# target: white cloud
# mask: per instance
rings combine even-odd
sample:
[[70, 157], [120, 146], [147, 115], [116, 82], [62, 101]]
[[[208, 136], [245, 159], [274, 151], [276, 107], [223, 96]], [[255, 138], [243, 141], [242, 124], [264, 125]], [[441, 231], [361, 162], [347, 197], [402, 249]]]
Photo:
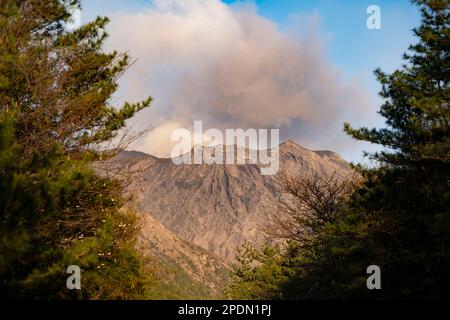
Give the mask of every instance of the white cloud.
[[[202, 120], [205, 126], [222, 129], [231, 128], [280, 128], [282, 137], [294, 139], [312, 148], [326, 148], [342, 152], [348, 150], [350, 139], [342, 133], [342, 122], [367, 117], [369, 113], [365, 94], [355, 82], [344, 83], [337, 68], [327, 59], [322, 37], [317, 30], [317, 16], [301, 22], [302, 29], [287, 33], [281, 32], [273, 22], [260, 16], [253, 6], [230, 7], [218, 0], [157, 0], [152, 7], [137, 13], [116, 13], [111, 15], [112, 21], [108, 31], [111, 35], [108, 47], [128, 52], [139, 60], [122, 80], [120, 95], [130, 100], [140, 99], [150, 94], [156, 99], [152, 111], [145, 112], [136, 120], [139, 125], [146, 126], [155, 121], [162, 123], [162, 127], [156, 128], [143, 140], [135, 144], [143, 151], [158, 155], [165, 153], [170, 137], [167, 132], [181, 124], [192, 125], [195, 120]], [[165, 124], [162, 119], [174, 119]]]
[[184, 127], [180, 122], [174, 121], [168, 121], [153, 129], [146, 135], [135, 143], [134, 142], [133, 149], [154, 155], [155, 156], [163, 158], [170, 156], [172, 148], [178, 143], [171, 141], [171, 135], [174, 130], [179, 129]]

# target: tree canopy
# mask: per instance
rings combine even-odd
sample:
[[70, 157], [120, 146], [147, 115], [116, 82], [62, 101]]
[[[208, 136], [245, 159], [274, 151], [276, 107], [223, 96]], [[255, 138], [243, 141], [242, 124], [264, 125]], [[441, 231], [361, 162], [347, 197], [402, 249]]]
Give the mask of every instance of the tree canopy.
[[[97, 146], [114, 138], [126, 124], [126, 120], [150, 104], [151, 99], [133, 104], [127, 103], [119, 107], [111, 104], [113, 94], [118, 86], [118, 80], [132, 62], [127, 54], [116, 52], [104, 53], [102, 46], [107, 36], [105, 29], [108, 19], [101, 17], [72, 31], [66, 30], [73, 10], [81, 5], [78, 0], [5, 0], [0, 2], [0, 270], [1, 294], [11, 297], [44, 299], [59, 298], [131, 298], [138, 295], [142, 287], [141, 260], [134, 248], [137, 226], [137, 217], [119, 210], [123, 202], [118, 182], [98, 177], [89, 164], [95, 159]], [[66, 287], [66, 267], [75, 264], [82, 269], [82, 291], [69, 291]]]
[[[240, 265], [235, 272], [236, 279], [231, 290], [239, 297], [240, 288], [270, 281], [269, 266], [277, 266], [271, 270], [274, 278], [282, 279], [275, 288], [264, 289], [264, 295], [289, 299], [297, 298], [370, 299], [442, 299], [450, 296], [450, 153], [450, 112], [449, 108], [450, 92], [449, 88], [450, 72], [450, 2], [446, 0], [413, 0], [420, 8], [422, 19], [421, 25], [413, 31], [419, 41], [404, 54], [404, 66], [390, 74], [385, 73], [378, 69], [375, 73], [382, 87], [380, 94], [384, 101], [379, 112], [386, 121], [385, 127], [378, 129], [361, 128], [353, 129], [349, 124], [345, 124], [345, 131], [356, 139], [370, 142], [382, 146], [384, 150], [368, 155], [378, 163], [375, 168], [356, 167], [363, 178], [363, 183], [348, 197], [339, 199], [339, 209], [331, 220], [315, 225], [303, 220], [305, 207], [312, 209], [309, 203], [297, 207], [297, 214], [291, 214], [289, 227], [301, 225], [308, 233], [313, 225], [315, 236], [309, 238], [300, 232], [295, 238], [283, 237], [290, 242], [287, 248], [265, 257], [268, 262]], [[381, 269], [382, 289], [370, 291], [366, 286], [367, 268], [371, 265], [378, 265]], [[300, 200], [309, 199], [315, 204], [304, 189], [295, 187], [287, 192], [296, 190]], [[283, 234], [293, 234], [293, 229], [287, 229]], [[317, 212], [309, 210], [310, 214], [317, 217]], [[323, 217], [327, 212], [319, 212]]]

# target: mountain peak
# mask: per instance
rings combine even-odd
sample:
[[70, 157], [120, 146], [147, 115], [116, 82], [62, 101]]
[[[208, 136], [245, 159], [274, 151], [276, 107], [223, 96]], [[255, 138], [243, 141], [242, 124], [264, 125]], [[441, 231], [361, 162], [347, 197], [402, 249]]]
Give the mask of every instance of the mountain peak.
[[300, 146], [292, 140], [290, 139], [287, 140], [280, 144], [281, 147], [281, 145], [288, 146]]
[[283, 152], [302, 151], [312, 151], [298, 144], [292, 140], [289, 139], [279, 145], [280, 151]]
[[292, 140], [288, 139], [279, 145], [280, 148], [297, 148], [306, 149]]
[[264, 225], [271, 216], [279, 211], [279, 203], [284, 199], [278, 181], [282, 175], [293, 176], [313, 172], [321, 174], [330, 174], [337, 172], [343, 176], [351, 173], [351, 169], [345, 161], [327, 152], [312, 151], [304, 148], [290, 139], [280, 144], [279, 157], [279, 167], [281, 174], [272, 176], [261, 175], [260, 166], [251, 164], [203, 165], [177, 164], [169, 159], [160, 159], [140, 153], [129, 152], [120, 154], [116, 157], [103, 162], [106, 173], [116, 169], [132, 173], [126, 186], [126, 193], [132, 195], [134, 204], [140, 212], [150, 214], [166, 228], [183, 240], [196, 245], [226, 260], [233, 260], [237, 248], [246, 242], [257, 244], [265, 243], [265, 236], [259, 231], [259, 226]]

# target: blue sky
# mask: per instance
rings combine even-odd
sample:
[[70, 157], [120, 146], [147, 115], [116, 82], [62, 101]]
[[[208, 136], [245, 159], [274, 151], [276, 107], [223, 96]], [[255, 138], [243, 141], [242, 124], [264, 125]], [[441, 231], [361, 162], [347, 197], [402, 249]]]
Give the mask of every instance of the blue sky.
[[[319, 14], [324, 34], [331, 39], [328, 44], [329, 57], [346, 73], [353, 75], [360, 75], [372, 90], [378, 88], [371, 73], [378, 67], [390, 72], [401, 65], [401, 56], [409, 44], [414, 41], [411, 30], [420, 22], [417, 8], [411, 4], [410, 0], [255, 0], [251, 1], [233, 0], [223, 0], [224, 3], [233, 4], [242, 2], [254, 4], [261, 15], [273, 21], [281, 28], [286, 27], [289, 23], [291, 16], [298, 14]], [[96, 15], [106, 15], [117, 10], [133, 12], [152, 6], [152, 0], [83, 0], [83, 6], [87, 19], [91, 19]], [[382, 30], [370, 30], [366, 29], [367, 7], [374, 4], [381, 8], [382, 18]]]
[[[408, 46], [415, 41], [411, 30], [420, 23], [420, 18], [417, 8], [411, 4], [409, 0], [253, 0], [249, 1], [235, 0], [222, 0], [229, 6], [249, 5], [256, 8], [258, 15], [275, 23], [277, 28], [283, 32], [293, 27], [292, 21], [297, 16], [318, 16], [320, 37], [326, 42], [325, 52], [327, 57], [337, 69], [342, 72], [342, 77], [346, 79], [357, 79], [358, 83], [367, 91], [371, 107], [372, 116], [355, 125], [383, 126], [383, 121], [376, 114], [381, 101], [377, 94], [380, 88], [372, 72], [378, 67], [388, 72], [400, 67], [402, 63], [401, 56]], [[152, 0], [82, 0], [83, 11], [82, 16], [83, 22], [91, 20], [98, 15], [114, 16], [118, 12], [133, 14], [150, 9], [154, 6]], [[367, 15], [366, 10], [369, 5], [378, 5], [381, 10], [382, 30], [369, 30], [366, 26]], [[362, 150], [371, 150], [369, 145], [363, 147], [350, 150], [337, 150], [347, 159], [353, 161], [360, 161]], [[349, 121], [357, 122], [356, 118]], [[314, 144], [307, 147], [314, 148]]]
[[[318, 14], [321, 20], [323, 33], [329, 39], [328, 46], [329, 57], [349, 76], [358, 74], [372, 93], [374, 101], [378, 101], [376, 92], [380, 89], [373, 75], [373, 70], [379, 67], [388, 72], [400, 67], [402, 63], [401, 56], [408, 46], [414, 41], [412, 29], [418, 25], [420, 20], [417, 8], [411, 4], [410, 0], [255, 0], [254, 3], [257, 7], [259, 13], [275, 22], [282, 28], [289, 24], [290, 16], [297, 14]], [[382, 30], [369, 30], [366, 26], [366, 9], [373, 4], [377, 5], [381, 8]], [[225, 3], [239, 3], [235, 0], [224, 0]]]

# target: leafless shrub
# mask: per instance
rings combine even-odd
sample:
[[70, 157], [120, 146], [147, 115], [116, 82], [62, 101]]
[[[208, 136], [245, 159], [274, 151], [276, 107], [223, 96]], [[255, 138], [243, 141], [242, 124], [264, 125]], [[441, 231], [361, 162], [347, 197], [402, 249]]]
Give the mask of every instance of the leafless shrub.
[[346, 205], [346, 200], [353, 192], [357, 186], [360, 179], [356, 174], [345, 177], [342, 177], [336, 173], [328, 174], [314, 172], [310, 174], [294, 177], [282, 176], [279, 183], [283, 193], [285, 194], [285, 200], [280, 203], [279, 212], [271, 218], [264, 231], [273, 238], [281, 240], [294, 241], [304, 246], [313, 241], [320, 229], [328, 223], [339, 221], [345, 211]]

